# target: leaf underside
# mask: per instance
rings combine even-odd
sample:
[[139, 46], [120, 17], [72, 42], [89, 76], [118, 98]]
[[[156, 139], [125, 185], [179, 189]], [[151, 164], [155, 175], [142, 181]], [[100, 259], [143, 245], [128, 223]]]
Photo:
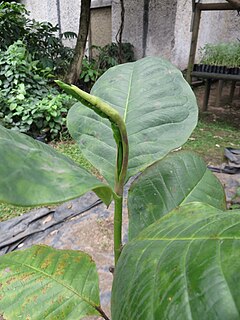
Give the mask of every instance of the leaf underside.
[[180, 152], [175, 152], [152, 165], [143, 172], [132, 184], [128, 194], [129, 231], [129, 238], [132, 239], [142, 230], [178, 206], [191, 202], [204, 202], [222, 210], [226, 209], [226, 205], [224, 189], [219, 181], [206, 166], [204, 162], [198, 155], [191, 152], [182, 151]]
[[91, 190], [95, 191], [107, 205], [111, 202], [112, 197], [112, 193], [111, 189], [85, 170], [76, 164], [69, 158], [59, 153], [49, 146], [33, 139], [23, 134], [12, 131], [0, 126], [0, 186], [0, 201], [23, 206], [36, 206], [36, 205], [57, 203], [69, 200], [78, 197]]
[[147, 320], [177, 320], [207, 319], [212, 320], [240, 319], [240, 313], [240, 226], [240, 211], [225, 212], [202, 203], [190, 203], [177, 209], [160, 219], [140, 233], [138, 237], [125, 246], [115, 269], [112, 298], [112, 320]]
[[[184, 143], [187, 139], [196, 125], [198, 110], [195, 97], [191, 89], [184, 79], [180, 71], [164, 59], [153, 57], [147, 57], [136, 62], [119, 65], [108, 70], [95, 84], [92, 89], [91, 94], [99, 97], [118, 111], [123, 118], [127, 128], [129, 143], [129, 163], [128, 178], [141, 171], [152, 163], [166, 155], [170, 151]], [[73, 138], [78, 142], [85, 157], [96, 167], [109, 183], [113, 186], [116, 155], [116, 148], [109, 122], [78, 102], [71, 109], [68, 115], [68, 128]]]
[[4, 256], [0, 257], [0, 314], [7, 320], [25, 319], [32, 320], [40, 320], [44, 319], [55, 320], [72, 320], [81, 319], [88, 315], [100, 315], [95, 307], [99, 307], [99, 300], [98, 277], [96, 267], [90, 256], [82, 252], [67, 250], [58, 250], [45, 246], [35, 246], [31, 248], [23, 251], [17, 251]]

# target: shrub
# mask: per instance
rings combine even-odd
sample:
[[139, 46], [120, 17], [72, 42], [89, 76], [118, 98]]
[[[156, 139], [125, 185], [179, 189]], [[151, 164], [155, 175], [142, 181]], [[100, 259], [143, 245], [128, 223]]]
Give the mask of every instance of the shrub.
[[[29, 13], [23, 4], [12, 2], [11, 3], [5, 2], [0, 2], [0, 49], [5, 50], [12, 44], [18, 40], [22, 40], [27, 47], [27, 49], [32, 55], [34, 60], [39, 60], [43, 68], [50, 67], [58, 73], [64, 73], [73, 55], [73, 49], [64, 46], [60, 38], [55, 35], [59, 30], [58, 26], [54, 26], [48, 22], [39, 22], [29, 18]], [[67, 32], [62, 35], [63, 38], [65, 34], [69, 38], [77, 35], [71, 32]]]
[[26, 47], [22, 41], [18, 40], [5, 51], [0, 51], [0, 94], [1, 112], [0, 117], [3, 125], [9, 128], [17, 129], [21, 131], [29, 134], [35, 137], [40, 136], [44, 133], [47, 139], [54, 139], [58, 137], [60, 133], [65, 131], [65, 117], [68, 109], [67, 105], [71, 104], [72, 99], [68, 96], [64, 94], [59, 94], [57, 89], [49, 85], [49, 80], [52, 76], [50, 68], [42, 68], [38, 61], [32, 59], [31, 54], [27, 51]]

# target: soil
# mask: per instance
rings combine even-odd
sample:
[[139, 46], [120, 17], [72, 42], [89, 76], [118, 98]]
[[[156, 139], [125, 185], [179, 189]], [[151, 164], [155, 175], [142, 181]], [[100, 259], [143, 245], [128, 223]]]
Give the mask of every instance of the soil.
[[221, 98], [219, 105], [216, 105], [216, 101], [218, 81], [211, 85], [211, 89], [207, 111], [203, 112], [202, 111], [203, 100], [205, 88], [203, 85], [193, 88], [196, 95], [199, 107], [200, 113], [200, 118], [204, 119], [204, 121], [209, 122], [219, 121], [232, 126], [240, 130], [240, 81], [236, 85], [234, 95], [232, 102], [229, 101], [230, 89], [231, 82], [225, 82], [222, 93]]

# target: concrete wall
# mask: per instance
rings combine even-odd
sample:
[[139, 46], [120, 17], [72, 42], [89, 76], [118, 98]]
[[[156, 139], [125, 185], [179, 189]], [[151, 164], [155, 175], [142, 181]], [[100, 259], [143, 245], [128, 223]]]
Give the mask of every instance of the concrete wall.
[[[123, 36], [123, 41], [132, 43], [135, 49], [135, 54], [136, 58], [141, 58], [147, 55], [161, 55], [167, 58], [170, 54], [174, 43], [174, 23], [176, 15], [177, 0], [168, 1], [170, 0], [133, 0], [129, 1], [125, 1], [125, 13], [126, 11]], [[118, 1], [113, 1], [112, 6], [113, 34], [112, 40], [115, 41], [115, 37], [120, 25], [120, 5]]]
[[[30, 12], [30, 17], [38, 21], [47, 21], [53, 24], [54, 26], [58, 24], [60, 28], [60, 34], [67, 31], [71, 31], [76, 33], [78, 32], [79, 22], [80, 8], [81, 0], [40, 0], [42, 1], [36, 0], [22, 0], [22, 2]], [[76, 40], [68, 40], [64, 43], [69, 46], [74, 46]]]
[[[123, 42], [129, 42], [134, 45], [135, 52], [135, 56], [137, 59], [143, 57], [144, 46], [143, 31], [144, 33], [143, 26], [143, 14], [144, 0], [132, 0], [130, 1], [125, 1], [125, 19], [123, 37]], [[112, 6], [112, 19], [113, 23], [112, 28], [112, 41], [116, 43], [116, 35], [119, 29], [120, 23], [121, 10], [119, 1], [113, 1]]]
[[[132, 0], [130, 1], [125, 1], [126, 12], [125, 25], [123, 40], [127, 42], [131, 42], [135, 48], [136, 57], [140, 58], [146, 55], [153, 55], [165, 57], [182, 69], [187, 67], [191, 38], [190, 28], [192, 11], [191, 0]], [[199, 33], [198, 48], [202, 47], [207, 43], [212, 43], [234, 41], [240, 37], [240, 17], [238, 17], [236, 11], [216, 11], [214, 12], [203, 12], [201, 20]], [[115, 0], [112, 4], [113, 20], [113, 41], [120, 24], [120, 9], [119, 0]], [[219, 0], [202, 0], [202, 2], [219, 2]]]
[[110, 43], [111, 43], [112, 37], [112, 26], [111, 11], [111, 7], [102, 7], [98, 8], [92, 8], [91, 13], [90, 34], [90, 41], [91, 45], [102, 46], [104, 46]]
[[[135, 55], [137, 59], [149, 55], [162, 56], [170, 60], [180, 68], [184, 69], [187, 65], [190, 46], [191, 35], [190, 31], [191, 15], [191, 0], [125, 0], [125, 23], [123, 37], [123, 41], [132, 43], [134, 45]], [[78, 32], [78, 28], [80, 9], [80, 0], [40, 0], [21, 0], [31, 12], [31, 16], [40, 21], [49, 21], [54, 24], [60, 24], [62, 32], [67, 31], [71, 31]], [[240, 18], [235, 11], [217, 11], [213, 12], [203, 12], [200, 26], [198, 48], [202, 47], [207, 43], [213, 43], [230, 41], [234, 41], [240, 38]], [[114, 41], [120, 24], [120, 0], [92, 0], [92, 19], [93, 23], [91, 36], [95, 45], [105, 44], [109, 41]], [[111, 20], [109, 16], [109, 8], [112, 4], [112, 32], [110, 29]], [[219, 0], [202, 0], [202, 2], [219, 2]], [[105, 9], [106, 18], [103, 18]], [[67, 45], [75, 45], [72, 42]]]
[[34, 0], [22, 0], [21, 3], [23, 3], [26, 7], [29, 12], [30, 10], [30, 14], [31, 18], [33, 18], [38, 21], [46, 21], [50, 22], [55, 25], [58, 23], [57, 10], [57, 6], [56, 1], [48, 0], [40, 0], [42, 1]]

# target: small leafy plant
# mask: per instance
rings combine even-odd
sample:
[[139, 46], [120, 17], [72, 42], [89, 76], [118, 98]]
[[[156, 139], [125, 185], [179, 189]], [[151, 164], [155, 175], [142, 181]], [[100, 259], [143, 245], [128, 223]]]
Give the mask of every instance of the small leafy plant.
[[235, 42], [231, 43], [210, 44], [206, 44], [200, 51], [201, 59], [201, 63], [204, 64], [220, 66], [235, 67], [240, 67], [240, 43], [238, 42]]
[[[187, 140], [197, 122], [197, 107], [195, 97], [179, 71], [164, 59], [148, 57], [133, 63], [123, 64], [110, 69], [95, 83], [90, 95], [76, 87], [57, 82], [64, 90], [80, 101], [72, 107], [68, 115], [68, 128], [72, 136], [79, 144], [84, 155], [101, 173], [105, 182], [100, 181], [68, 158], [60, 154], [48, 146], [23, 135], [0, 127], [0, 201], [19, 205], [33, 205], [56, 203], [75, 198], [92, 189], [108, 206], [113, 199], [115, 205], [114, 216], [114, 244], [115, 266], [112, 291], [111, 316], [112, 320], [181, 319], [238, 319], [240, 312], [239, 285], [240, 249], [239, 210], [225, 211], [225, 198], [222, 186], [197, 155], [187, 152], [175, 152], [168, 154]], [[100, 305], [97, 273], [95, 264], [87, 254], [77, 251], [59, 250], [39, 245], [26, 250], [13, 252], [0, 258], [0, 314], [5, 319], [80, 319], [87, 316], [96, 315], [109, 320]], [[121, 237], [123, 189], [126, 180], [142, 171], [130, 188], [128, 198], [129, 222], [129, 242], [123, 246]]]
[[0, 1], [0, 50], [6, 51], [10, 45], [19, 40], [21, 40], [27, 47], [27, 49], [31, 54], [34, 60], [38, 60], [43, 69], [48, 67], [54, 70], [55, 73], [62, 74], [66, 71], [73, 56], [73, 49], [70, 48], [63, 45], [62, 38], [76, 37], [77, 35], [72, 32], [66, 32], [61, 35], [61, 38], [57, 37], [55, 33], [59, 32], [59, 26], [54, 26], [48, 22], [40, 22], [29, 18], [29, 13], [23, 4], [15, 2]]
[[0, 118], [3, 125], [9, 128], [17, 129], [35, 137], [44, 135], [49, 140], [55, 139], [66, 130], [66, 115], [72, 100], [68, 95], [59, 93], [58, 90], [49, 84], [49, 80], [53, 77], [50, 68], [42, 68], [38, 60], [33, 60], [31, 55], [22, 41], [18, 40], [5, 51], [0, 51], [0, 97], [1, 109]]

